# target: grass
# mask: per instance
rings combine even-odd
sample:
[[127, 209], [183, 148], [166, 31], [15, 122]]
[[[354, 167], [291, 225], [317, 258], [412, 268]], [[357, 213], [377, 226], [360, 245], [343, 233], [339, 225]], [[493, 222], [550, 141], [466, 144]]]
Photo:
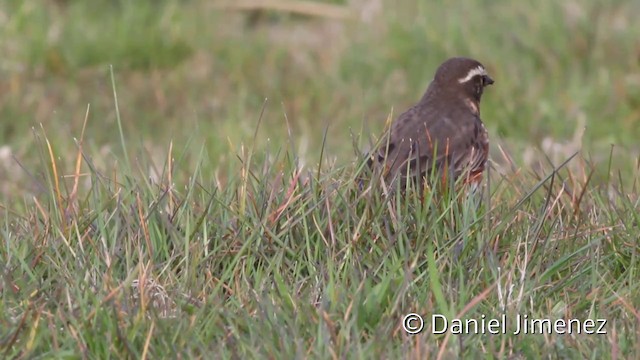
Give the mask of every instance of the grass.
[[[640, 300], [638, 246], [638, 91], [638, 7], [634, 2], [557, 4], [546, 0], [534, 5], [476, 1], [443, 5], [383, 2], [378, 11], [373, 0], [347, 20], [263, 10], [253, 13], [209, 6], [207, 1], [117, 2], [41, 2], [9, 1], [0, 5], [0, 111], [0, 234], [0, 353], [6, 358], [175, 358], [180, 357], [269, 358], [457, 358], [637, 358], [640, 354]], [[481, 206], [452, 192], [453, 199], [409, 192], [405, 197], [385, 196], [385, 185], [375, 178], [359, 183], [363, 175], [362, 153], [381, 132], [385, 120], [417, 100], [439, 62], [454, 54], [474, 56], [486, 64], [497, 84], [484, 95], [482, 113], [492, 138], [492, 167]], [[606, 334], [514, 335], [512, 322], [506, 334], [433, 334], [430, 314], [463, 319], [526, 316], [552, 319], [607, 319]], [[410, 312], [425, 316], [426, 329], [416, 336], [404, 332], [400, 321]]]

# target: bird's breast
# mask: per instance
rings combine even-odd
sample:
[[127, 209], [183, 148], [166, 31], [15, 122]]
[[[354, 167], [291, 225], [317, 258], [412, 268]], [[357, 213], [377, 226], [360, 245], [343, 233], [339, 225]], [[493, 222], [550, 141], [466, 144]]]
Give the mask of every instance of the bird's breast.
[[465, 102], [465, 104], [474, 115], [479, 116], [479, 107], [477, 103], [471, 99], [466, 99]]

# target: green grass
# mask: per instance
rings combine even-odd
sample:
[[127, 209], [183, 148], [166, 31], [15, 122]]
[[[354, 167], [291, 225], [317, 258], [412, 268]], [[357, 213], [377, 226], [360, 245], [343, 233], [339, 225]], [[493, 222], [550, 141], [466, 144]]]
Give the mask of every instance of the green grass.
[[[206, 1], [117, 2], [25, 1], [0, 3], [0, 235], [0, 355], [9, 358], [175, 358], [179, 357], [362, 358], [637, 358], [640, 354], [640, 299], [638, 245], [638, 95], [640, 91], [638, 4], [619, 1], [604, 6], [590, 0], [564, 6], [545, 0], [534, 5], [476, 1], [444, 4], [384, 3], [380, 12], [343, 21], [268, 11], [265, 17], [214, 7]], [[497, 82], [484, 94], [482, 113], [491, 136], [493, 166], [481, 206], [455, 192], [444, 198], [410, 191], [406, 196], [384, 196], [384, 185], [376, 178], [359, 183], [364, 174], [361, 154], [381, 133], [385, 120], [417, 101], [441, 60], [457, 54], [481, 59]], [[495, 318], [505, 314], [508, 318], [607, 319], [606, 335], [528, 335], [498, 334], [436, 335], [429, 330], [431, 313], [466, 319]], [[424, 315], [427, 327], [420, 335], [407, 335], [400, 322], [408, 312]]]

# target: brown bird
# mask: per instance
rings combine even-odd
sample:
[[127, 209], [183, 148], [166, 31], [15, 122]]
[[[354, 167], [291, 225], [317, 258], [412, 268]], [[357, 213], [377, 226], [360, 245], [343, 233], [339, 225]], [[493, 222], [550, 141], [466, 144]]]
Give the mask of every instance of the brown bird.
[[480, 101], [485, 87], [495, 83], [481, 63], [470, 58], [456, 57], [446, 60], [437, 70], [433, 80], [418, 103], [400, 115], [393, 123], [377, 149], [370, 154], [369, 165], [375, 169], [379, 169], [386, 180], [413, 178], [418, 180], [429, 179], [432, 174], [436, 174], [444, 180], [451, 179], [455, 181], [462, 177], [467, 184], [477, 185], [481, 181], [488, 157], [489, 147], [488, 134], [480, 118]]

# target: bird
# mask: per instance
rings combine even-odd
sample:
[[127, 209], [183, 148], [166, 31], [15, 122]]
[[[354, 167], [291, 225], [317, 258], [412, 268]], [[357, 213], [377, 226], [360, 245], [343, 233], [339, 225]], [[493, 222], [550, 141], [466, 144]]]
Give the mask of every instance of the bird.
[[476, 188], [481, 182], [487, 163], [489, 151], [489, 135], [480, 117], [480, 101], [485, 88], [495, 83], [479, 60], [463, 57], [453, 57], [443, 62], [437, 69], [433, 79], [420, 100], [394, 120], [373, 151], [369, 153], [367, 163], [371, 169], [378, 169], [384, 179], [389, 180], [413, 178], [422, 184], [426, 181], [432, 183], [435, 174], [445, 182], [449, 180], [457, 181], [462, 178], [465, 184], [471, 184]]

